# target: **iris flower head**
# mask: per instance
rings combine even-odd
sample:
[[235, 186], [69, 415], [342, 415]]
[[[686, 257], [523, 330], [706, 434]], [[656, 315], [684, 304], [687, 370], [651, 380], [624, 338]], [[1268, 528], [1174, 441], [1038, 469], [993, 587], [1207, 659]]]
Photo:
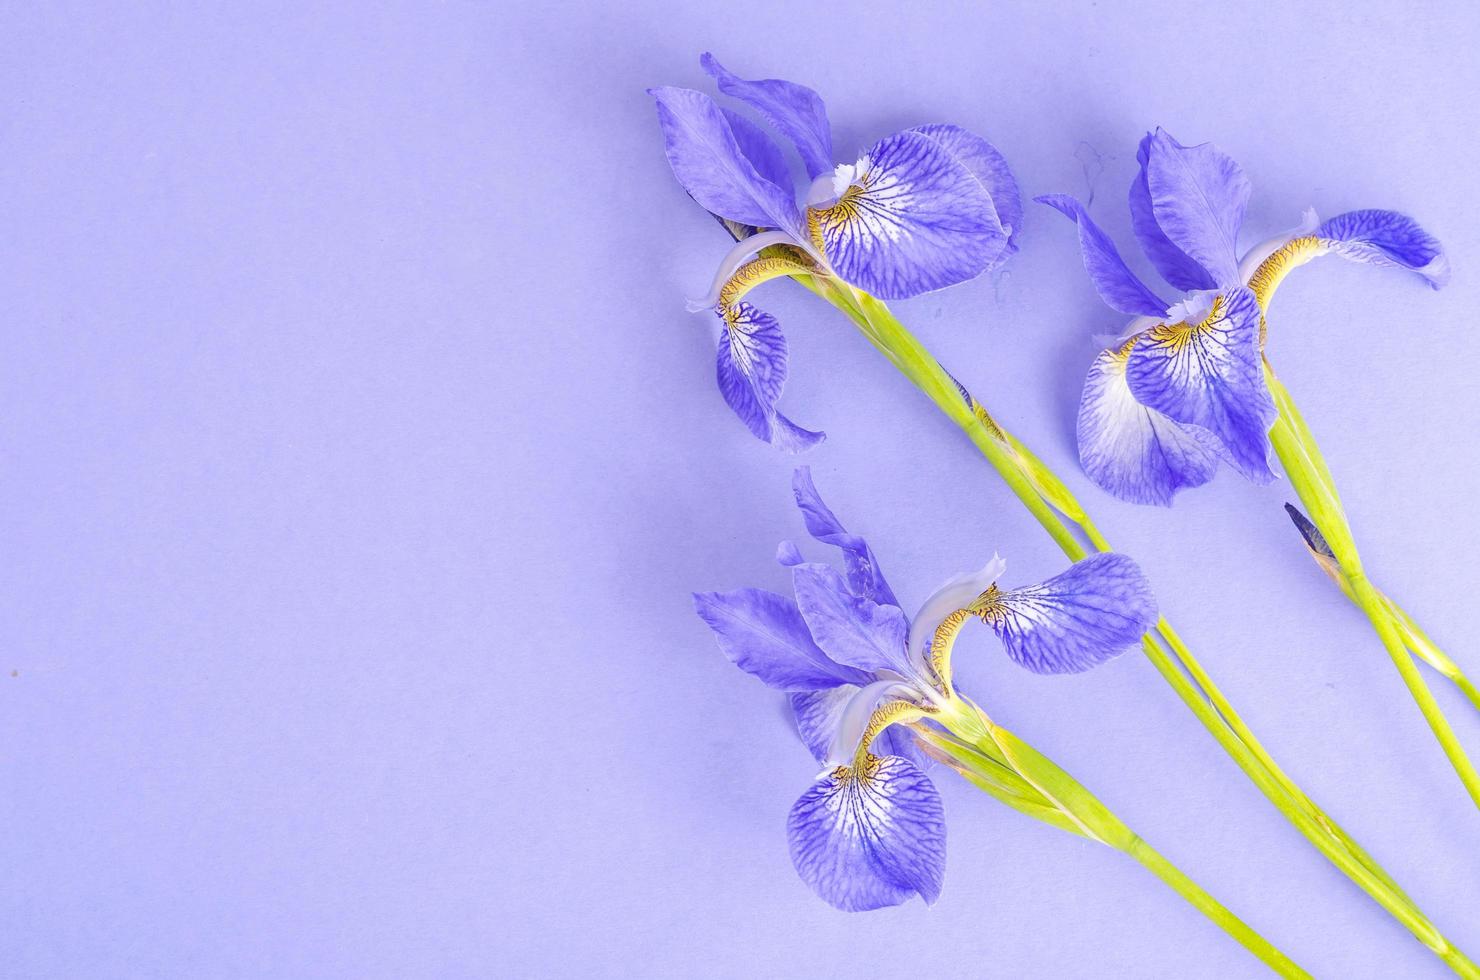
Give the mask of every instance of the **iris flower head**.
[[722, 397], [756, 436], [792, 453], [808, 449], [825, 436], [796, 425], [775, 408], [787, 376], [787, 346], [776, 319], [743, 299], [753, 287], [776, 277], [804, 275], [845, 285], [884, 300], [907, 298], [972, 279], [1013, 255], [1023, 212], [1017, 185], [1002, 156], [985, 139], [949, 124], [924, 125], [883, 138], [850, 163], [835, 161], [830, 125], [823, 99], [810, 88], [780, 79], [744, 80], [728, 71], [709, 53], [700, 62], [722, 93], [745, 105], [796, 149], [810, 184], [800, 189], [780, 148], [759, 124], [695, 90], [671, 87], [652, 88], [669, 163], [687, 194], [723, 222], [738, 242], [721, 261], [707, 296], [689, 303], [691, 311], [713, 310], [723, 327], [715, 361]]
[[696, 611], [715, 633], [720, 648], [736, 666], [790, 696], [799, 735], [823, 768], [791, 809], [787, 826], [791, 855], [798, 874], [827, 902], [848, 912], [898, 905], [916, 894], [932, 904], [940, 892], [944, 875], [945, 827], [941, 800], [909, 728], [936, 724], [948, 730], [966, 704], [952, 679], [951, 654], [957, 632], [973, 617], [993, 627], [1011, 659], [1030, 670], [1048, 674], [1081, 672], [1111, 659], [1135, 641], [1156, 619], [1155, 600], [1143, 575], [1132, 559], [1113, 553], [1097, 554], [1038, 585], [1004, 590], [997, 585], [1006, 563], [995, 555], [982, 569], [952, 577], [926, 599], [912, 619], [906, 616], [866, 540], [847, 531], [817, 493], [807, 467], [796, 471], [792, 488], [810, 536], [841, 551], [843, 568], [805, 560], [795, 545], [783, 542], [776, 557], [792, 571], [792, 597], [757, 589], [696, 593]]
[[1076, 199], [1062, 194], [1036, 198], [1076, 222], [1085, 267], [1105, 304], [1134, 318], [1119, 341], [1096, 358], [1085, 384], [1077, 425], [1080, 457], [1088, 475], [1104, 489], [1127, 501], [1168, 505], [1179, 490], [1208, 483], [1222, 461], [1259, 485], [1272, 481], [1269, 432], [1278, 414], [1264, 375], [1265, 313], [1271, 293], [1289, 270], [1323, 254], [1415, 272], [1437, 289], [1448, 280], [1448, 261], [1439, 243], [1411, 218], [1391, 211], [1359, 209], [1320, 223], [1311, 209], [1299, 227], [1238, 253], [1238, 239], [1252, 187], [1237, 162], [1210, 143], [1186, 147], [1160, 128], [1143, 138], [1138, 151], [1139, 171], [1128, 192], [1133, 232], [1148, 260], [1180, 297], [1169, 304], [1129, 269], [1114, 244]]

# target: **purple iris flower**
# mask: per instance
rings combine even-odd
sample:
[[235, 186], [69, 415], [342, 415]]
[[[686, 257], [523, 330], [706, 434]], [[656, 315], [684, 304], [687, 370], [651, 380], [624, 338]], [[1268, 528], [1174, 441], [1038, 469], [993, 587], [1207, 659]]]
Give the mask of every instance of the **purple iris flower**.
[[824, 899], [841, 910], [858, 911], [900, 904], [917, 894], [930, 904], [938, 897], [944, 876], [945, 830], [941, 800], [906, 726], [934, 724], [950, 730], [965, 703], [952, 682], [949, 641], [936, 644], [937, 630], [953, 630], [974, 615], [993, 627], [1013, 661], [1039, 674], [1081, 672], [1109, 660], [1135, 641], [1156, 619], [1155, 599], [1140, 569], [1130, 558], [1114, 553], [1095, 554], [1039, 585], [1009, 590], [996, 586], [1006, 563], [996, 556], [980, 570], [951, 578], [925, 601], [912, 621], [905, 615], [865, 539], [848, 532], [818, 495], [807, 467], [797, 469], [792, 487], [810, 536], [842, 551], [843, 568], [805, 561], [792, 543], [781, 545], [777, 559], [792, 569], [794, 598], [756, 589], [694, 594], [696, 610], [716, 634], [720, 648], [737, 666], [790, 696], [799, 733], [823, 770], [792, 808], [787, 822], [791, 856], [799, 875]]
[[1439, 243], [1410, 218], [1387, 210], [1358, 210], [1319, 223], [1311, 210], [1301, 227], [1254, 246], [1240, 257], [1237, 242], [1252, 186], [1237, 163], [1210, 143], [1187, 147], [1159, 128], [1142, 139], [1138, 153], [1139, 171], [1129, 191], [1133, 231], [1143, 251], [1166, 282], [1183, 294], [1170, 305], [1129, 270], [1114, 245], [1075, 198], [1059, 194], [1036, 198], [1076, 221], [1085, 266], [1101, 298], [1116, 311], [1136, 317], [1119, 343], [1097, 356], [1086, 382], [1078, 419], [1079, 452], [1087, 473], [1101, 487], [1127, 501], [1168, 505], [1177, 491], [1209, 482], [1222, 460], [1256, 484], [1272, 482], [1269, 431], [1278, 414], [1263, 371], [1264, 309], [1270, 292], [1289, 269], [1326, 253], [1378, 266], [1394, 266], [1416, 272], [1437, 289], [1448, 280], [1448, 262]]
[[1013, 255], [1022, 212], [1017, 184], [1001, 155], [987, 141], [957, 126], [940, 124], [917, 127], [882, 139], [849, 164], [834, 165], [831, 129], [823, 101], [815, 91], [785, 80], [741, 80], [705, 53], [700, 62], [722, 93], [744, 103], [795, 147], [810, 181], [800, 205], [788, 163], [775, 143], [757, 124], [697, 91], [671, 87], [652, 88], [672, 170], [688, 194], [722, 221], [739, 241], [722, 261], [708, 296], [690, 303], [691, 310], [714, 310], [724, 327], [717, 354], [717, 379], [724, 399], [756, 436], [790, 452], [800, 452], [823, 440], [824, 434], [797, 426], [775, 408], [787, 375], [787, 346], [775, 318], [741, 299], [751, 288], [774, 277], [804, 275], [837, 282], [885, 300], [910, 297], [972, 279]]

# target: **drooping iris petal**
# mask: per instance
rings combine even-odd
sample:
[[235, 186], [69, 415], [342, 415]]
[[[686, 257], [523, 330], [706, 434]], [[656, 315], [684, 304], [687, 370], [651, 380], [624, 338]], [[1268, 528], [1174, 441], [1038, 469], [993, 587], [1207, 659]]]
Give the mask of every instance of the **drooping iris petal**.
[[731, 661], [769, 686], [783, 691], [813, 691], [833, 688], [840, 684], [868, 682], [868, 676], [861, 671], [835, 663], [827, 657], [814, 641], [795, 603], [789, 598], [759, 589], [741, 589], [728, 592], [695, 593], [693, 597], [697, 613], [714, 632], [720, 648]]
[[788, 835], [792, 860], [800, 876], [824, 900], [844, 911], [861, 911], [900, 904], [918, 893], [928, 904], [936, 901], [943, 883], [945, 860], [945, 828], [943, 808], [937, 791], [925, 773], [901, 757], [884, 757], [858, 770], [844, 768], [822, 775], [794, 805], [788, 817]]
[[1137, 402], [1125, 379], [1129, 348], [1104, 351], [1095, 360], [1086, 380], [1076, 425], [1080, 460], [1088, 476], [1099, 486], [1119, 498], [1133, 503], [1169, 505], [1177, 491], [1206, 484], [1215, 474], [1220, 458], [1220, 447], [1215, 436], [1198, 427], [1182, 425]]
[[787, 346], [776, 319], [745, 301], [718, 312], [725, 326], [717, 347], [716, 372], [718, 384], [725, 401], [757, 437], [789, 452], [801, 452], [825, 439], [825, 434], [800, 428], [775, 409], [787, 375]]
[[836, 202], [825, 208], [808, 208], [809, 225], [829, 262], [842, 278], [882, 299], [902, 299], [969, 280], [990, 268], [1007, 243], [991, 200], [981, 182], [936, 141], [914, 132], [901, 132], [877, 142], [855, 166], [853, 182]]
[[1126, 380], [1136, 401], [1179, 422], [1197, 426], [1214, 434], [1227, 450], [1227, 461], [1253, 482], [1263, 484], [1275, 479], [1268, 462], [1269, 430], [1278, 414], [1263, 377], [1259, 347], [1260, 310], [1253, 291], [1239, 286], [1218, 296], [1208, 317], [1199, 324], [1161, 324], [1140, 335], [1130, 353], [1126, 369]]
[[747, 118], [723, 106], [721, 111], [741, 152], [763, 178], [783, 189], [793, 188], [794, 184], [789, 166], [779, 147], [761, 128]]
[[925, 600], [911, 623], [908, 642], [911, 661], [918, 666], [924, 664], [927, 644], [944, 619], [955, 611], [966, 608], [1001, 577], [1006, 571], [1006, 561], [996, 554], [979, 570], [959, 574], [947, 580]]
[[[848, 684], [825, 690], [792, 693], [789, 696], [799, 735], [820, 765], [828, 755], [837, 732], [844, 708], [860, 689], [857, 685]], [[870, 749], [876, 756], [896, 755], [907, 759], [922, 769], [928, 768], [929, 761], [920, 750], [907, 729], [897, 724], [886, 728], [874, 741]]]
[[1439, 241], [1406, 215], [1391, 211], [1367, 209], [1337, 215], [1318, 227], [1315, 234], [1335, 254], [1351, 260], [1381, 266], [1397, 267], [1415, 272], [1437, 289], [1447, 284], [1450, 272], [1448, 259]]
[[948, 124], [931, 124], [910, 130], [931, 138], [941, 145], [969, 170], [984, 187], [994, 207], [1001, 227], [1007, 235], [1007, 243], [997, 260], [998, 265], [1017, 251], [1016, 241], [1023, 225], [1023, 206], [1018, 185], [1004, 157], [985, 139], [963, 128]]
[[661, 87], [648, 90], [656, 101], [668, 161], [681, 185], [705, 209], [721, 217], [747, 225], [780, 228], [797, 234], [800, 228], [800, 216], [790, 185], [778, 185], [762, 176], [742, 150], [719, 106], [701, 92], [673, 87]]
[[821, 498], [814, 485], [809, 467], [802, 466], [795, 471], [792, 484], [795, 500], [802, 513], [808, 532], [817, 540], [837, 547], [843, 552], [847, 579], [850, 589], [859, 596], [889, 605], [898, 606], [898, 602], [882, 573], [872, 550], [862, 537], [849, 533]]
[[797, 604], [816, 643], [836, 662], [871, 672], [885, 669], [909, 675], [905, 654], [908, 625], [902, 612], [897, 606], [878, 603], [854, 594], [840, 574], [829, 565], [806, 563], [792, 567], [793, 583]]
[[1050, 206], [1076, 222], [1084, 265], [1101, 299], [1113, 309], [1129, 315], [1162, 316], [1168, 305], [1153, 293], [1127, 266], [1113, 243], [1090, 217], [1079, 201], [1069, 195], [1046, 195], [1035, 198], [1036, 202]]
[[1148, 582], [1134, 561], [1120, 554], [1100, 553], [1080, 561], [1061, 574], [1038, 585], [1001, 593], [989, 608], [986, 619], [1001, 638], [1010, 656], [1019, 664], [1035, 672], [1055, 674], [1085, 671], [1119, 654], [1138, 639], [1156, 621], [1156, 604]]
[[1237, 163], [1209, 142], [1186, 148], [1159, 127], [1147, 141], [1146, 181], [1155, 222], [1169, 241], [1209, 273], [1215, 285], [1226, 286], [1237, 282], [1237, 239], [1252, 187]]
[[725, 69], [710, 53], [701, 55], [701, 64], [705, 71], [715, 79], [721, 92], [749, 104], [781, 133], [794, 143], [811, 179], [833, 167], [833, 157], [830, 126], [823, 101], [815, 91], [805, 86], [778, 79], [744, 80]]
[[1184, 291], [1212, 289], [1217, 285], [1206, 270], [1173, 243], [1162, 230], [1155, 217], [1147, 177], [1147, 165], [1152, 134], [1147, 134], [1140, 143], [1137, 156], [1139, 166], [1138, 173], [1130, 188], [1129, 199], [1133, 230], [1142, 249], [1163, 278], [1173, 286]]

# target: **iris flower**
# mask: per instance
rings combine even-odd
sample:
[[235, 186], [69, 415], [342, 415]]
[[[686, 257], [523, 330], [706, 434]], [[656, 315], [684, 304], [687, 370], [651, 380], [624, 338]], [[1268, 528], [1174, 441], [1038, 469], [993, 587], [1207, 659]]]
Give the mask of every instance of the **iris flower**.
[[1437, 289], [1447, 281], [1450, 267], [1438, 242], [1409, 217], [1386, 210], [1352, 210], [1320, 224], [1311, 210], [1300, 227], [1238, 253], [1238, 240], [1252, 186], [1237, 163], [1210, 143], [1187, 147], [1159, 128], [1142, 140], [1138, 151], [1139, 171], [1129, 190], [1132, 229], [1144, 253], [1165, 281], [1180, 294], [1170, 303], [1135, 275], [1080, 202], [1064, 194], [1036, 198], [1077, 222], [1085, 268], [1102, 300], [1116, 311], [1134, 317], [1121, 340], [1096, 358], [1086, 382], [1078, 419], [1079, 452], [1087, 474], [1102, 488], [1127, 501], [1167, 505], [1180, 490], [1208, 483], [1222, 461], [1256, 483], [1272, 482], [1269, 433], [1278, 413], [1262, 364], [1266, 297], [1290, 269], [1322, 254], [1413, 271]]
[[1160, 128], [1143, 139], [1138, 152], [1139, 170], [1129, 194], [1133, 231], [1148, 259], [1181, 296], [1170, 305], [1136, 276], [1078, 201], [1060, 194], [1037, 199], [1076, 221], [1084, 263], [1101, 298], [1116, 311], [1135, 317], [1121, 342], [1097, 356], [1085, 385], [1078, 420], [1079, 450], [1086, 471], [1097, 484], [1120, 498], [1139, 503], [1169, 504], [1178, 491], [1208, 482], [1223, 461], [1259, 485], [1272, 482], [1271, 448], [1304, 504], [1327, 555], [1311, 548], [1344, 592], [1366, 614], [1472, 801], [1480, 807], [1480, 774], [1457, 739], [1412, 658], [1427, 661], [1474, 700], [1476, 687], [1397, 604], [1377, 589], [1364, 570], [1328, 466], [1287, 388], [1276, 376], [1265, 352], [1268, 307], [1274, 292], [1291, 270], [1321, 255], [1410, 271], [1438, 290], [1449, 280], [1449, 262], [1439, 242], [1408, 216], [1385, 210], [1354, 210], [1320, 223], [1310, 210], [1301, 226], [1238, 253], [1238, 239], [1252, 186], [1237, 163], [1210, 143], [1185, 147]]
[[880, 299], [903, 299], [972, 279], [1013, 255], [1022, 210], [1017, 185], [1002, 156], [982, 138], [948, 123], [921, 126], [884, 137], [850, 163], [835, 163], [830, 125], [822, 98], [810, 88], [780, 79], [743, 80], [705, 53], [700, 62], [722, 92], [749, 107], [795, 147], [810, 182], [799, 200], [789, 165], [774, 141], [754, 122], [695, 90], [670, 87], [652, 88], [670, 166], [685, 190], [703, 207], [722, 220], [738, 241], [721, 261], [707, 296], [689, 303], [692, 311], [712, 310], [723, 325], [716, 358], [717, 383], [726, 402], [757, 437], [793, 453], [821, 442], [825, 434], [798, 426], [775, 408], [787, 376], [787, 345], [776, 319], [743, 299], [756, 285], [781, 276], [806, 276], [822, 284], [847, 284]]

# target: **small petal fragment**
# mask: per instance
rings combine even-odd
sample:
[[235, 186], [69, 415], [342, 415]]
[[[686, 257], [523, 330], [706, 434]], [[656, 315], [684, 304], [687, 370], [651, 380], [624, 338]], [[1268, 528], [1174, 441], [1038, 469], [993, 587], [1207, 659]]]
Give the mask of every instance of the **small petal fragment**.
[[1125, 264], [1114, 244], [1090, 217], [1079, 201], [1069, 195], [1047, 195], [1035, 198], [1036, 202], [1050, 206], [1076, 222], [1084, 265], [1099, 295], [1106, 304], [1119, 312], [1131, 315], [1160, 317], [1168, 305], [1153, 293]]
[[1260, 309], [1253, 291], [1240, 287], [1218, 296], [1208, 317], [1200, 323], [1161, 324], [1140, 335], [1130, 353], [1125, 376], [1136, 401], [1179, 422], [1197, 426], [1213, 433], [1227, 449], [1227, 461], [1254, 483], [1267, 484], [1275, 478], [1267, 460], [1270, 447], [1268, 432], [1278, 414], [1263, 377], [1259, 340]]
[[825, 434], [800, 428], [776, 410], [775, 405], [783, 389], [787, 374], [787, 346], [776, 319], [745, 301], [719, 311], [725, 329], [719, 341], [716, 358], [716, 374], [719, 387], [726, 402], [757, 437], [785, 451], [796, 453], [810, 448], [825, 438]]
[[746, 103], [756, 110], [773, 126], [795, 144], [811, 179], [832, 168], [833, 158], [830, 126], [823, 101], [817, 92], [805, 86], [778, 79], [744, 80], [725, 69], [711, 53], [701, 55], [701, 64], [705, 71], [715, 79], [721, 92]]
[[856, 595], [885, 604], [897, 606], [898, 602], [882, 573], [870, 547], [862, 537], [849, 533], [821, 498], [814, 484], [809, 467], [803, 466], [794, 471], [793, 492], [809, 534], [818, 541], [835, 546], [843, 552], [848, 585]]
[[701, 92], [673, 87], [659, 87], [648, 91], [654, 97], [665, 139], [665, 151], [673, 172], [686, 191], [705, 209], [725, 219], [751, 226], [780, 228], [797, 234], [800, 229], [800, 217], [792, 190], [763, 177], [742, 150], [719, 106]]
[[1226, 286], [1238, 281], [1237, 239], [1252, 188], [1237, 162], [1210, 143], [1184, 147], [1159, 127], [1145, 144], [1147, 153], [1146, 179], [1155, 222], [1170, 242], [1203, 268], [1217, 285]]
[[990, 268], [1008, 243], [990, 198], [982, 183], [936, 141], [914, 132], [901, 132], [878, 142], [857, 162], [853, 183], [831, 207], [807, 209], [812, 236], [840, 277], [884, 300], [907, 298], [968, 280]]
[[1126, 381], [1126, 367], [1131, 345], [1104, 352], [1097, 357], [1087, 377], [1078, 415], [1077, 430], [1079, 456], [1086, 473], [1096, 484], [1121, 500], [1143, 504], [1170, 505], [1177, 491], [1200, 486], [1212, 479], [1219, 463], [1221, 446], [1212, 434], [1200, 428], [1180, 424], [1137, 402]]
[[1118, 655], [1137, 640], [1156, 620], [1156, 603], [1148, 582], [1134, 561], [1120, 554], [1100, 553], [1080, 561], [1061, 574], [1038, 585], [1001, 593], [989, 606], [984, 616], [1001, 638], [1011, 658], [1033, 672], [1051, 674], [1082, 672]]
[[901, 904], [917, 893], [929, 904], [938, 898], [943, 882], [945, 862], [945, 828], [943, 808], [938, 792], [924, 772], [901, 757], [873, 759], [858, 771], [844, 767], [821, 776], [797, 802], [788, 816], [788, 835], [792, 860], [800, 876], [824, 900], [844, 911], [861, 911]]
[[1142, 249], [1164, 279], [1173, 286], [1184, 291], [1213, 289], [1217, 285], [1207, 271], [1173, 243], [1162, 230], [1155, 217], [1147, 177], [1147, 165], [1152, 134], [1147, 134], [1140, 143], [1137, 156], [1139, 167], [1138, 173], [1130, 188], [1129, 201], [1134, 233]]
[[792, 599], [759, 589], [741, 589], [728, 592], [694, 593], [695, 610], [714, 632], [720, 648], [733, 663], [771, 687], [785, 691], [812, 691], [828, 689], [847, 683], [866, 683], [869, 677], [861, 671], [835, 663], [827, 657], [814, 641], [801, 614]]
[[997, 261], [998, 265], [1017, 251], [1016, 241], [1023, 225], [1023, 207], [1018, 185], [1004, 157], [985, 139], [963, 128], [948, 124], [931, 124], [910, 130], [931, 138], [941, 145], [969, 170], [984, 187], [994, 207], [1001, 227], [1008, 237], [1007, 243]]
[[1368, 209], [1349, 212], [1334, 217], [1320, 226], [1315, 233], [1333, 253], [1354, 261], [1401, 268], [1415, 272], [1437, 289], [1447, 284], [1450, 273], [1448, 260], [1440, 243], [1412, 219], [1397, 212]]
[[908, 675], [905, 654], [908, 626], [903, 613], [897, 606], [877, 603], [853, 594], [841, 575], [829, 565], [807, 563], [793, 567], [793, 584], [798, 606], [816, 643], [836, 662], [867, 671], [889, 670]]

